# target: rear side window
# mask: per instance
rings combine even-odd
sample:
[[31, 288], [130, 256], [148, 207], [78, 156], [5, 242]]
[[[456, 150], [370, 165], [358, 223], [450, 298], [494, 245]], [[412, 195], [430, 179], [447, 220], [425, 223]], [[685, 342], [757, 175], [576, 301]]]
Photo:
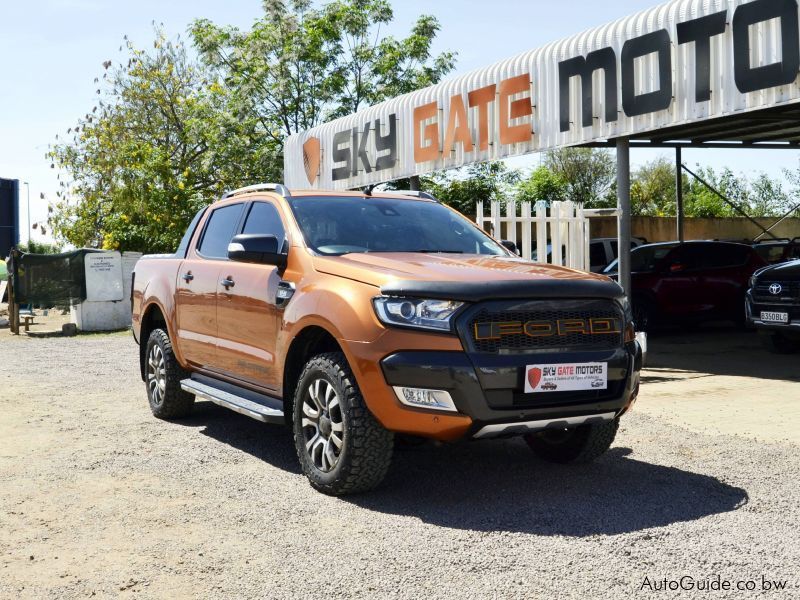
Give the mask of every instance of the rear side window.
[[747, 246], [741, 245], [725, 244], [727, 245], [710, 245], [705, 256], [704, 266], [711, 268], [720, 268], [740, 266], [746, 263], [749, 257], [751, 249]]
[[607, 264], [607, 259], [604, 244], [603, 242], [594, 242], [590, 244], [590, 262], [593, 267], [598, 265], [603, 266]]
[[275, 206], [266, 202], [255, 202], [252, 206], [246, 220], [243, 231], [244, 234], [263, 234], [274, 235], [278, 240], [280, 244], [285, 239], [285, 232], [284, 227], [277, 210]]
[[236, 231], [240, 218], [243, 206], [242, 204], [235, 204], [213, 210], [210, 216], [201, 241], [197, 251], [202, 255], [211, 258], [226, 258], [228, 245]]

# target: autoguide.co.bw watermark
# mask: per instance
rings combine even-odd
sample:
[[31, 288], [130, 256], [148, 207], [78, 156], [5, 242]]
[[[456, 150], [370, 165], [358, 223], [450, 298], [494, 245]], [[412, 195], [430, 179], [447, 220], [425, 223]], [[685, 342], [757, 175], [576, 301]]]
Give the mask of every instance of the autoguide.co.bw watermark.
[[707, 578], [696, 578], [689, 575], [685, 575], [677, 579], [669, 578], [656, 579], [645, 576], [639, 587], [639, 591], [649, 592], [678, 591], [697, 591], [714, 592], [718, 591], [767, 592], [780, 592], [786, 590], [789, 584], [788, 580], [778, 579], [772, 579], [762, 575], [758, 578], [752, 579], [724, 579], [719, 575]]

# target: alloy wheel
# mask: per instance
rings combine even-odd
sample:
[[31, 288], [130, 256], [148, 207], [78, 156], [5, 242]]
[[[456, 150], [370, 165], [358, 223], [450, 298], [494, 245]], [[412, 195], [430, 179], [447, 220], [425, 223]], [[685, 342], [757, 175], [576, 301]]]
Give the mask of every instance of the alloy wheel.
[[333, 385], [327, 380], [321, 377], [312, 381], [308, 387], [303, 397], [302, 414], [302, 428], [306, 453], [316, 468], [323, 472], [330, 472], [338, 462], [342, 451], [344, 426], [342, 418], [342, 411], [339, 397]]
[[166, 390], [166, 365], [163, 351], [158, 344], [153, 344], [149, 352], [146, 375], [148, 388], [152, 400], [155, 404], [159, 405], [163, 402]]

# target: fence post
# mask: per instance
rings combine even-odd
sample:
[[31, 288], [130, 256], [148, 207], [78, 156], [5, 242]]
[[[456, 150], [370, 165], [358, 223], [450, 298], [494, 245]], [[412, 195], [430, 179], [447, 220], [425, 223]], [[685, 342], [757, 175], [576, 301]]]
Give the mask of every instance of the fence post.
[[537, 262], [544, 263], [548, 263], [547, 256], [547, 206], [545, 201], [537, 201], [535, 211], [536, 209], [537, 241]]
[[483, 207], [483, 201], [476, 201], [476, 218], [475, 222], [480, 228], [485, 230], [484, 226], [485, 222]]
[[532, 225], [531, 212], [531, 206], [530, 202], [523, 202], [521, 208], [523, 228], [522, 226], [521, 256], [527, 260], [531, 259], [532, 248], [531, 241], [531, 229]]
[[507, 230], [506, 239], [516, 244], [517, 238], [517, 219], [516, 202], [513, 200], [509, 200], [506, 204]]
[[500, 211], [500, 201], [492, 201], [490, 207], [492, 230], [492, 236], [498, 240], [503, 240], [502, 231], [502, 225]]

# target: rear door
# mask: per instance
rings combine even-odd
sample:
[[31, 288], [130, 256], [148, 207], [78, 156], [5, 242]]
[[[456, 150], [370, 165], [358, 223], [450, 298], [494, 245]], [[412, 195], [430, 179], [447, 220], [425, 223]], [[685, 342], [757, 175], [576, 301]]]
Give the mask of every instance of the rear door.
[[[275, 370], [275, 356], [279, 317], [275, 301], [278, 285], [281, 279], [277, 267], [270, 265], [245, 263], [230, 261], [225, 263], [219, 277], [231, 285], [219, 284], [217, 291], [217, 319], [219, 327], [217, 337], [217, 368], [227, 376], [271, 390], [277, 390], [279, 379]], [[257, 200], [248, 206], [242, 232], [246, 234], [267, 234], [276, 236], [286, 251], [286, 231], [277, 206], [268, 200]]]
[[740, 316], [744, 314], [744, 295], [748, 281], [753, 269], [748, 269], [747, 265], [753, 252], [749, 246], [733, 244], [708, 244], [703, 256], [703, 264], [697, 278], [697, 284], [706, 299], [707, 310], [721, 316]]
[[670, 251], [658, 264], [659, 275], [656, 286], [656, 294], [659, 306], [663, 313], [678, 316], [682, 316], [697, 313], [707, 300], [703, 296], [702, 291], [696, 288], [697, 274], [701, 264], [703, 250], [701, 244], [683, 244]]
[[212, 209], [199, 236], [195, 245], [188, 250], [186, 259], [182, 262], [178, 272], [176, 286], [176, 309], [178, 329], [177, 334], [184, 358], [194, 366], [206, 369], [213, 369], [216, 363], [217, 313], [217, 290], [221, 268], [227, 262], [227, 245], [239, 226], [245, 204], [237, 203]]

